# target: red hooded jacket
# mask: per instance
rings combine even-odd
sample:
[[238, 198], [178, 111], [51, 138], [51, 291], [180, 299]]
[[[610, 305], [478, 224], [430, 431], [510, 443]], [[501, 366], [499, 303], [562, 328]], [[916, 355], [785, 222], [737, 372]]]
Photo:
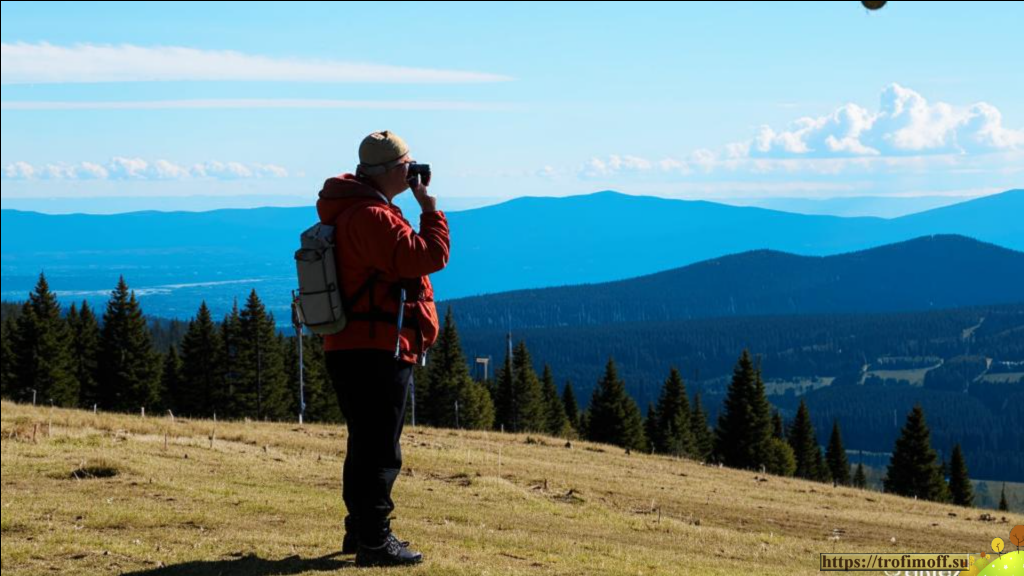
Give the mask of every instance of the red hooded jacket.
[[[400, 352], [402, 361], [416, 363], [420, 357], [437, 339], [439, 326], [429, 274], [442, 270], [448, 263], [450, 242], [447, 220], [442, 211], [426, 212], [421, 215], [418, 235], [404, 217], [400, 208], [388, 202], [386, 197], [366, 182], [347, 173], [326, 180], [317, 202], [317, 210], [321, 223], [336, 225], [336, 247], [337, 269], [345, 299], [351, 299], [375, 271], [380, 271], [374, 285], [352, 304], [351, 313], [371, 312], [371, 298], [377, 310], [395, 316], [399, 306], [399, 286], [406, 286], [407, 298], [403, 318]], [[352, 319], [341, 332], [325, 336], [324, 350], [357, 349], [373, 349], [396, 350], [397, 322]]]

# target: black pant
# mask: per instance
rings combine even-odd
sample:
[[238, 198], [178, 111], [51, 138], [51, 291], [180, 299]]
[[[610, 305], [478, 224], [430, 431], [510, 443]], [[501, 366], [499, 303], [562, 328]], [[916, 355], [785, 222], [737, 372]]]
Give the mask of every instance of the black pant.
[[348, 513], [345, 519], [346, 529], [356, 529], [362, 542], [372, 546], [381, 543], [389, 531], [389, 514], [395, 509], [390, 493], [402, 467], [400, 438], [404, 423], [408, 394], [413, 382], [413, 364], [395, 359], [393, 351], [362, 349], [327, 351], [326, 356], [327, 368], [347, 423], [349, 433], [343, 475], [343, 497]]

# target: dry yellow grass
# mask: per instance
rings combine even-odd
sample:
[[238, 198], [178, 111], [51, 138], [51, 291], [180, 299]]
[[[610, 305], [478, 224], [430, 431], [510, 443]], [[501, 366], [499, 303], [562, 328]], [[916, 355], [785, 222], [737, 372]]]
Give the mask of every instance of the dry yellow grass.
[[[404, 470], [395, 487], [394, 530], [425, 554], [423, 566], [391, 572], [414, 574], [816, 574], [819, 551], [979, 552], [1023, 518], [1007, 514], [1007, 523], [978, 521], [981, 511], [915, 501], [882, 494], [714, 467], [666, 457], [625, 453], [614, 447], [547, 437], [407, 427], [403, 438]], [[352, 556], [340, 556], [342, 507], [339, 487], [346, 435], [344, 427], [190, 421], [45, 409], [2, 403], [2, 567], [4, 576], [27, 574], [322, 574], [351, 567]]]

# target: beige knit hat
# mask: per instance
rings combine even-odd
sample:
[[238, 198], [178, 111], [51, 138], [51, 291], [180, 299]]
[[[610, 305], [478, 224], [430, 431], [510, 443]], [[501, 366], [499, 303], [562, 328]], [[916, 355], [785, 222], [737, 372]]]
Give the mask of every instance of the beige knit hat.
[[359, 169], [366, 174], [373, 175], [381, 174], [397, 164], [397, 161], [409, 152], [409, 147], [403, 139], [392, 132], [386, 130], [372, 133], [364, 138], [359, 148], [359, 158], [360, 162]]

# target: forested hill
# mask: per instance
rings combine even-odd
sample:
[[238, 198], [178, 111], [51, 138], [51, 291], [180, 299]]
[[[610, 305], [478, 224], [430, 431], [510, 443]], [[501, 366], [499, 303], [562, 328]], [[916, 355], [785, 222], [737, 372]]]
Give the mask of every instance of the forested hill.
[[795, 255], [771, 250], [749, 251], [636, 278], [613, 282], [517, 291], [448, 301], [464, 329], [507, 327], [517, 328], [590, 325], [614, 323], [763, 315], [912, 311], [1024, 301], [1024, 253], [956, 235], [935, 235], [861, 251], [823, 257]]

